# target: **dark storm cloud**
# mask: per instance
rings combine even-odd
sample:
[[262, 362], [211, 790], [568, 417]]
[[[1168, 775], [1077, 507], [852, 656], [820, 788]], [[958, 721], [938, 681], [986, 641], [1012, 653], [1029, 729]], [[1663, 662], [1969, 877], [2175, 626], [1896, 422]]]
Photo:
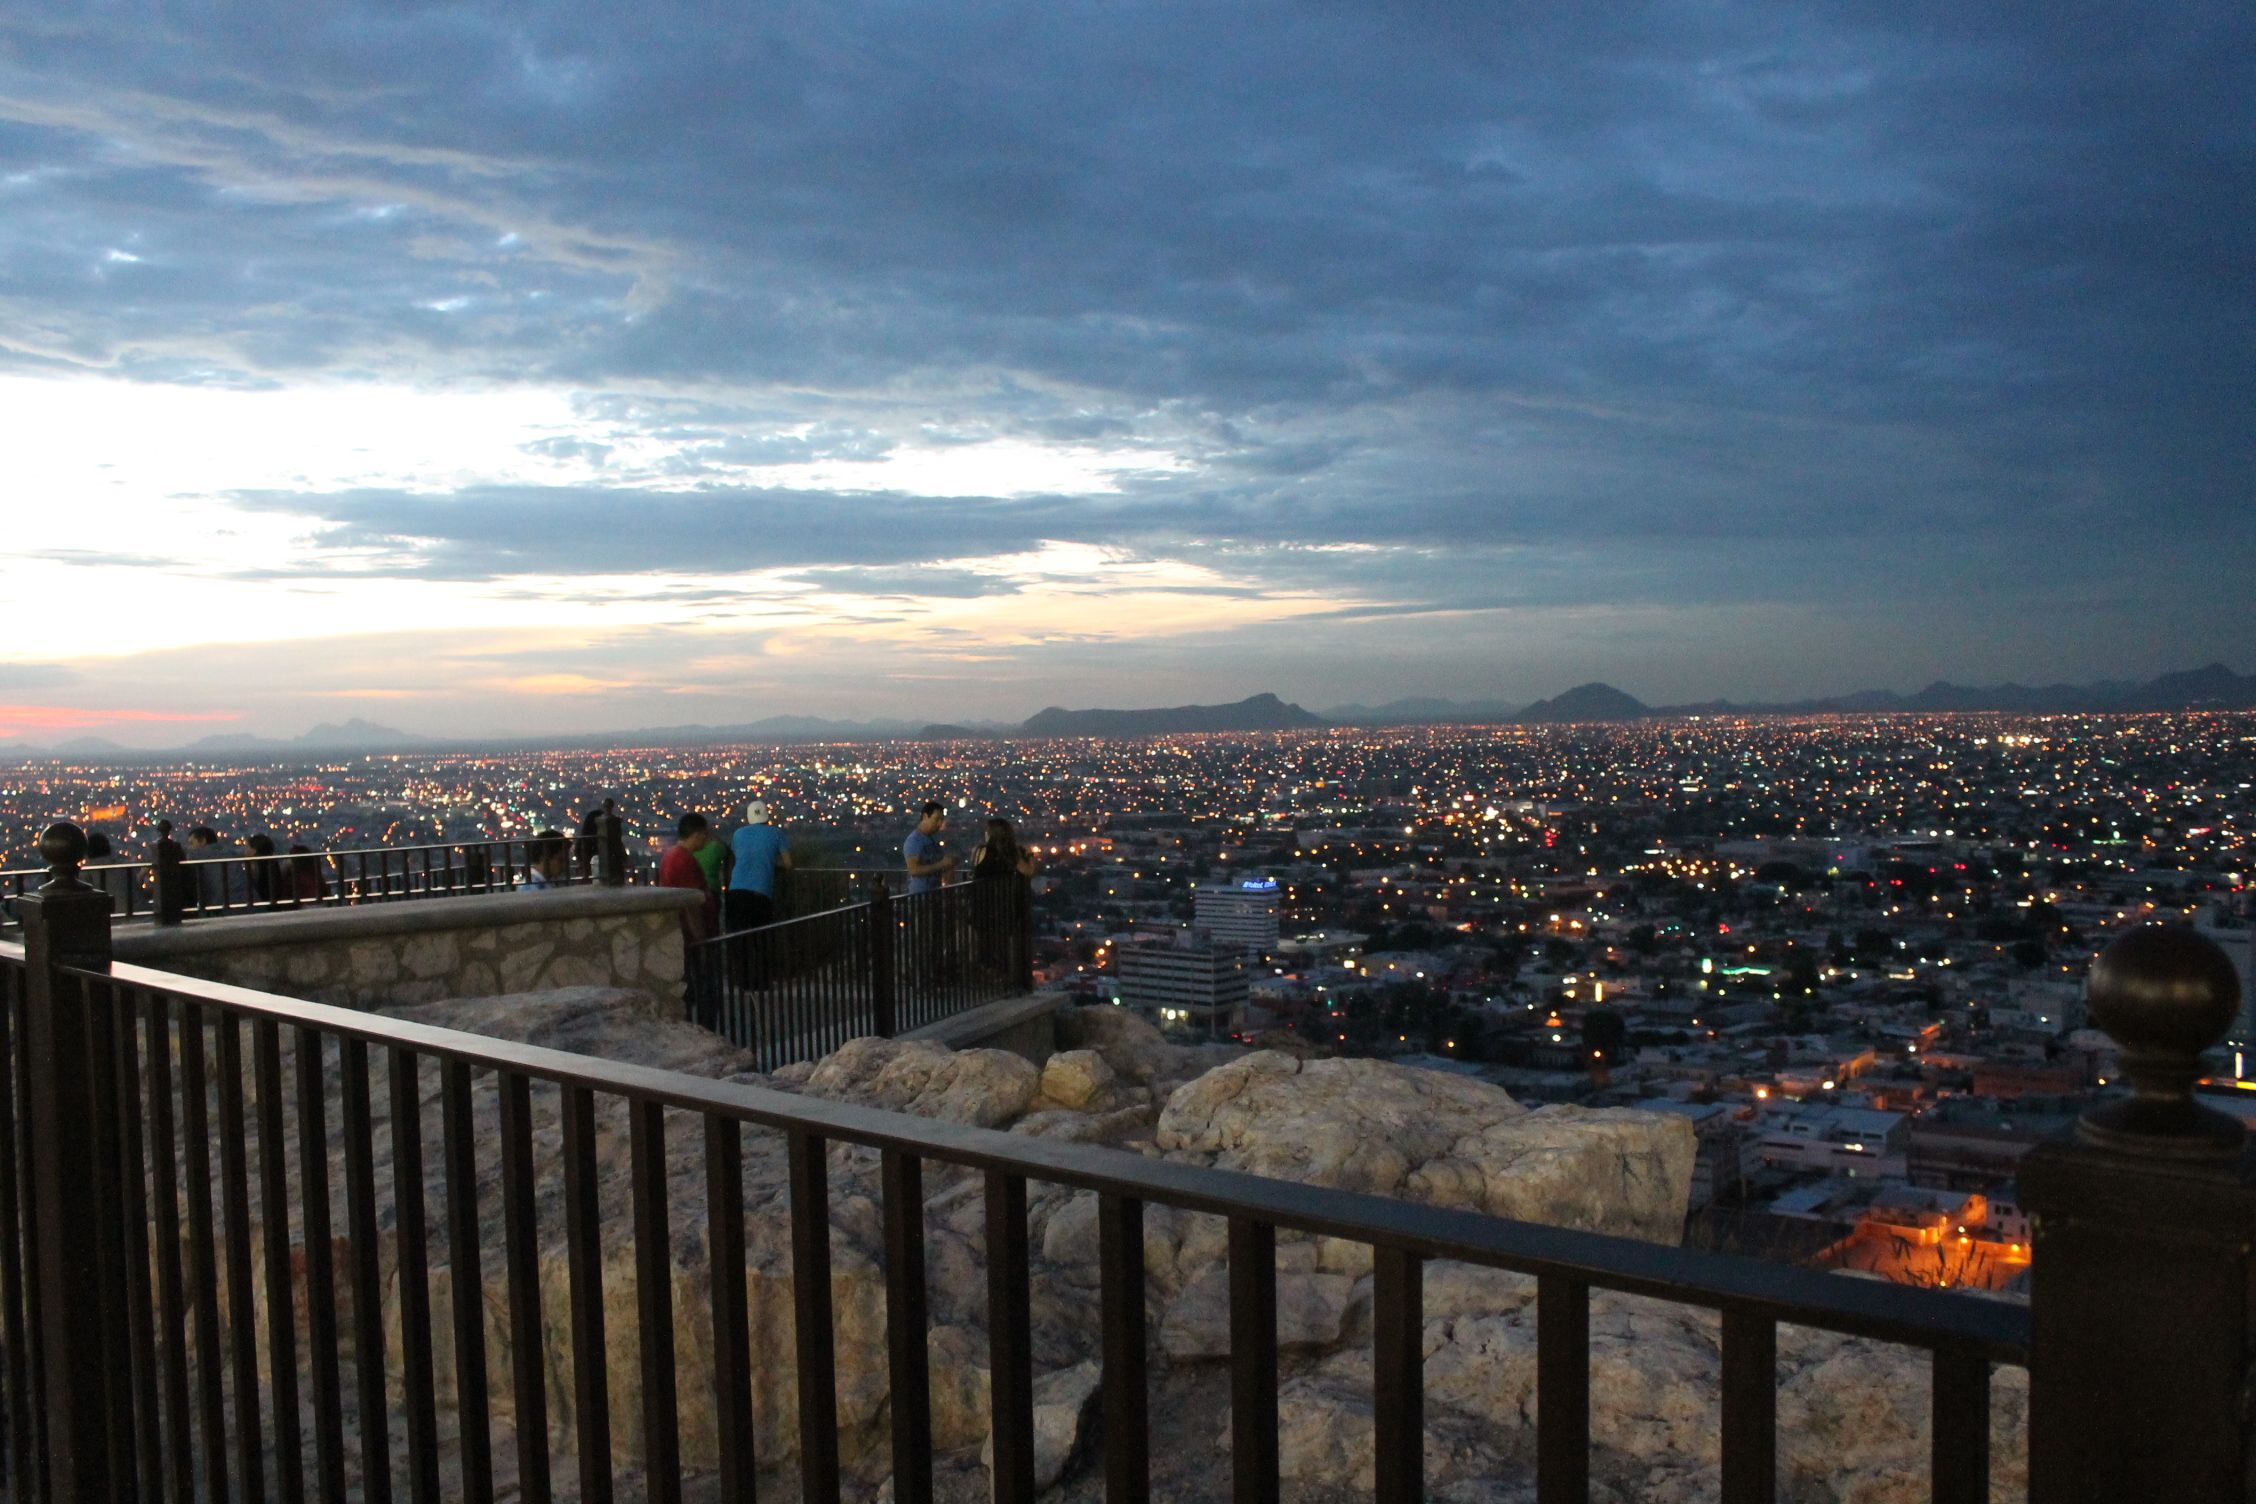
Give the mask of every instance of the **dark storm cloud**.
[[[237, 8], [174, 30], [70, 10], [0, 22], [0, 354], [31, 369], [76, 361], [167, 380], [271, 381], [308, 373], [570, 381], [605, 432], [664, 439], [666, 491], [514, 487], [243, 496], [243, 505], [307, 516], [322, 546], [365, 551], [362, 568], [441, 578], [764, 567], [936, 596], [996, 587], [927, 567], [1056, 538], [1214, 562], [1271, 584], [1355, 594], [1341, 610], [1410, 615], [1549, 599], [1879, 601], [1956, 590], [2019, 603], [2134, 575], [2158, 612], [2212, 608], [2219, 578], [2252, 562], [2244, 518], [2256, 486], [2256, 112], [2245, 80], [2256, 24], [2243, 4], [1524, 6], [1390, 4], [831, 6], [731, 15], [587, 4]], [[1124, 479], [1118, 496], [977, 499], [714, 487], [708, 469], [847, 460], [996, 437], [1153, 448], [1189, 457], [1186, 473]], [[556, 438], [540, 457], [617, 467], [611, 440]], [[2218, 652], [2256, 651], [2245, 610], [2219, 621]]]

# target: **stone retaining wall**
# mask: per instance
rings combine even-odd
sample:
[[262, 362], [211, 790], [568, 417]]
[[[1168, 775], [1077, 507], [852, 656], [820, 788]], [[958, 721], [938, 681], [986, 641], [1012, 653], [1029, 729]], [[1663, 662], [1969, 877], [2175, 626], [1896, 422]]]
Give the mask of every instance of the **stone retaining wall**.
[[117, 960], [327, 1004], [370, 1008], [572, 987], [606, 987], [642, 994], [663, 1011], [681, 1007], [684, 957], [679, 915], [696, 897], [672, 890], [592, 888], [486, 895], [188, 921], [180, 926], [120, 925], [114, 934]]

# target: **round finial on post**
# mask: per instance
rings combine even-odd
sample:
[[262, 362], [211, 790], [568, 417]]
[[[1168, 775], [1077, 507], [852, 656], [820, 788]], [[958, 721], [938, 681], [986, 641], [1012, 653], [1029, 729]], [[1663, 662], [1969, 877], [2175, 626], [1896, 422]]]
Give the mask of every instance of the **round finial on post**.
[[78, 877], [89, 850], [87, 835], [74, 824], [63, 822], [52, 825], [42, 834], [38, 848], [41, 858], [48, 864], [49, 874], [42, 891], [76, 891], [88, 886]]
[[2238, 1119], [2196, 1102], [2193, 1089], [2201, 1073], [2199, 1055], [2222, 1039], [2238, 1014], [2241, 987], [2231, 961], [2216, 944], [2184, 926], [2150, 926], [2134, 930], [2112, 943], [2091, 969], [2087, 990], [2091, 1019], [2123, 1048], [2123, 1071], [2131, 1094], [2095, 1106], [2078, 1122], [2078, 1136], [2097, 1147], [2181, 1160], [2229, 1157], [2240, 1153], [2247, 1132]]

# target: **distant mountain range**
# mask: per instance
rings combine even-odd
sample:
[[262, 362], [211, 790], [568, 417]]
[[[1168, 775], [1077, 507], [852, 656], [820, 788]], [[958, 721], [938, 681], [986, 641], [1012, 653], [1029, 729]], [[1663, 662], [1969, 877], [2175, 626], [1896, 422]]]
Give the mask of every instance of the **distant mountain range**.
[[1260, 731], [1319, 728], [1327, 723], [1296, 704], [1286, 703], [1273, 694], [1264, 693], [1227, 705], [1196, 705], [1144, 710], [1067, 710], [1057, 707], [1046, 708], [1021, 725], [1018, 735], [1039, 738], [1074, 737], [1125, 737], [1149, 735]]
[[1413, 697], [1377, 706], [1345, 705], [1318, 715], [1267, 692], [1230, 704], [1138, 709], [1045, 709], [1021, 724], [845, 721], [786, 714], [733, 725], [690, 724], [592, 733], [578, 738], [426, 738], [360, 719], [317, 725], [299, 737], [281, 739], [239, 734], [210, 735], [181, 748], [134, 749], [95, 735], [39, 746], [17, 738], [0, 740], [0, 762], [55, 758], [142, 760], [214, 757], [262, 757], [602, 745], [647, 747], [819, 741], [944, 740], [1001, 738], [1110, 737], [1313, 729], [1328, 725], [1555, 724], [1701, 715], [1786, 715], [1987, 712], [2042, 714], [2256, 709], [2256, 674], [2243, 675], [2214, 663], [2144, 681], [2105, 681], [2084, 685], [1968, 687], [1940, 680], [1910, 694], [1876, 690], [1791, 702], [1714, 701], [1655, 707], [1605, 683], [1589, 683], [1517, 709], [1502, 704]]

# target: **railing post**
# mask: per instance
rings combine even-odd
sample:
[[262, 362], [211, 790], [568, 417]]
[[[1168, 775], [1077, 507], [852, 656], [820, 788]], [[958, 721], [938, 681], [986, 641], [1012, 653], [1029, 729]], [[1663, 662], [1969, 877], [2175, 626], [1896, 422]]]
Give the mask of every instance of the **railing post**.
[[878, 876], [873, 881], [869, 903], [868, 970], [871, 991], [873, 1030], [879, 1037], [893, 1037], [898, 1029], [896, 1021], [894, 923], [891, 913], [892, 901], [884, 877]]
[[154, 918], [158, 925], [176, 925], [182, 922], [184, 910], [182, 887], [184, 850], [172, 835], [172, 824], [169, 820], [158, 823], [159, 836], [154, 849], [152, 880], [154, 887]]
[[1031, 993], [1034, 987], [1033, 970], [1033, 918], [1031, 880], [1023, 875], [1012, 874], [1009, 920], [1010, 928], [1010, 953], [1013, 984], [1020, 993]]
[[131, 1486], [131, 1478], [112, 1478], [113, 1443], [123, 1442], [128, 1419], [111, 1415], [112, 1370], [126, 1364], [126, 1353], [109, 1351], [105, 1340], [124, 1297], [108, 1287], [123, 1268], [105, 1265], [104, 1246], [115, 1246], [122, 1208], [87, 1191], [110, 1182], [100, 1163], [95, 1070], [100, 1067], [83, 984], [64, 975], [66, 968], [106, 969], [112, 960], [109, 896], [79, 879], [87, 839], [75, 825], [58, 824], [45, 831], [38, 849], [51, 868], [46, 886], [21, 900], [25, 972], [25, 1043], [29, 1064], [28, 1133], [32, 1173], [28, 1217], [36, 1253], [36, 1287], [29, 1292], [32, 1318], [40, 1324], [44, 1372], [37, 1377], [47, 1416], [49, 1498], [100, 1499]]
[[2240, 986], [2230, 961], [2215, 944], [2182, 927], [2145, 927], [2117, 939], [2093, 967], [2088, 988], [2092, 1019], [2121, 1045], [2131, 1094], [2097, 1105], [2068, 1133], [2032, 1151], [2020, 1172], [2020, 1196], [2033, 1216], [2029, 1496], [2046, 1504], [2098, 1504], [2109, 1499], [2245, 1500], [2253, 1496], [2249, 1381], [2256, 1342], [2256, 1160], [2241, 1122], [2194, 1100], [2200, 1054], [2223, 1036], [2236, 1015]]
[[626, 863], [623, 818], [607, 799], [604, 817], [600, 823], [600, 883], [605, 886], [618, 887], [626, 884]]

